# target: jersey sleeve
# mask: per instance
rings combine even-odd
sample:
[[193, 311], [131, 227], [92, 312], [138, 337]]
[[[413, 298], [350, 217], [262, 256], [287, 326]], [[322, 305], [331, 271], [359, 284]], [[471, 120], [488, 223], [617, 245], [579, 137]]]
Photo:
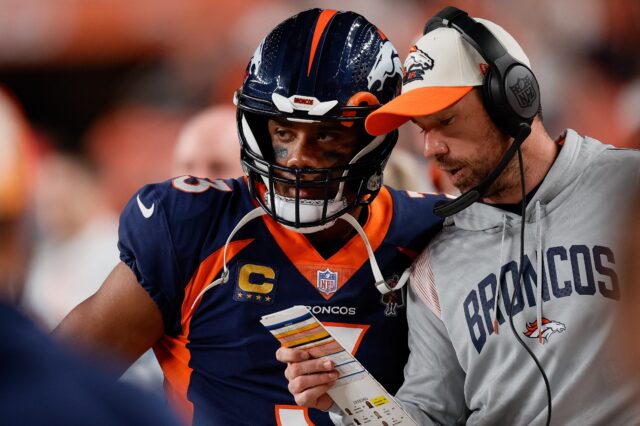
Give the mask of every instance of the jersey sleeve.
[[395, 244], [419, 253], [436, 234], [442, 229], [443, 219], [437, 216], [433, 213], [433, 208], [438, 201], [446, 200], [446, 196], [427, 193], [420, 193], [412, 191], [390, 190], [394, 199], [392, 231], [388, 236], [388, 241]]
[[119, 240], [118, 244], [121, 261], [128, 265], [135, 275], [139, 283], [149, 294], [160, 309], [166, 329], [171, 324], [180, 306], [179, 289], [183, 274], [176, 258], [175, 249], [164, 204], [164, 195], [162, 189], [159, 185], [147, 185], [131, 198], [121, 214], [119, 228]]

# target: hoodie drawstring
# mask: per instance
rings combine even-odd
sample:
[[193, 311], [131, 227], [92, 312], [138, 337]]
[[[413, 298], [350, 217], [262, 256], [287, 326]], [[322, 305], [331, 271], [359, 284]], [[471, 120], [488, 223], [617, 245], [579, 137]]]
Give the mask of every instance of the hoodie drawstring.
[[501, 273], [503, 260], [504, 250], [504, 245], [506, 230], [506, 214], [503, 214], [501, 238], [500, 253], [498, 261], [498, 266], [496, 274], [496, 279], [497, 283], [496, 288], [496, 293], [494, 299], [494, 308], [492, 314], [494, 316], [493, 321], [494, 333], [497, 334], [499, 333], [499, 327], [498, 316], [499, 302], [501, 291]]
[[541, 205], [539, 199], [536, 203], [536, 237], [537, 241], [536, 254], [536, 269], [537, 273], [536, 286], [536, 310], [537, 316], [538, 338], [539, 343], [543, 345], [542, 328], [542, 309], [543, 299], [542, 295], [543, 277], [544, 272], [542, 268], [542, 258], [543, 254], [542, 249], [542, 234], [541, 211]]
[[[543, 251], [542, 236], [543, 228], [541, 220], [541, 205], [540, 201], [536, 201], [535, 209], [536, 213], [536, 272], [536, 292], [535, 297], [537, 321], [536, 324], [538, 332], [538, 340], [540, 344], [544, 344], [542, 329], [542, 309], [543, 299], [542, 295], [543, 279], [544, 272], [542, 268], [542, 261]], [[504, 255], [504, 245], [506, 230], [506, 215], [502, 214], [502, 230], [499, 261], [496, 274], [497, 280], [496, 292], [494, 300], [494, 308], [492, 314], [494, 333], [499, 334], [499, 325], [498, 316], [499, 302], [501, 295], [501, 271]], [[524, 217], [522, 220], [526, 220]]]

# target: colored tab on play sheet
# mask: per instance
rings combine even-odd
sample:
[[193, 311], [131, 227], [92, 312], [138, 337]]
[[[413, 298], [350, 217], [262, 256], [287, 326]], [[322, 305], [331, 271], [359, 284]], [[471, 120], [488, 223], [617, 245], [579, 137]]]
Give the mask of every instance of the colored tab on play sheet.
[[263, 317], [261, 322], [281, 343], [284, 347], [302, 349], [306, 350], [314, 358], [328, 357], [334, 364], [339, 376], [335, 386], [339, 386], [364, 377], [365, 368], [351, 355], [340, 344], [304, 306], [295, 306], [289, 309]]
[[314, 358], [326, 358], [332, 361], [339, 376], [334, 385], [327, 392], [344, 413], [342, 423], [347, 426], [374, 424], [401, 426], [418, 426], [391, 395], [371, 375], [350, 352], [346, 351], [339, 342], [309, 311], [305, 306], [294, 306], [294, 307], [262, 317], [261, 323], [286, 347], [306, 350]]

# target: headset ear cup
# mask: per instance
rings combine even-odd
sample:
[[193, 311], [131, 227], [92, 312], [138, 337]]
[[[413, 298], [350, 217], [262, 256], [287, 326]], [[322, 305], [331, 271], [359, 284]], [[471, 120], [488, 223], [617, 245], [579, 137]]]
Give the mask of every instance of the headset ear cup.
[[[483, 93], [483, 103], [488, 114], [496, 126], [503, 132], [512, 137], [516, 137], [520, 129], [521, 123], [526, 123], [531, 124], [538, 110], [539, 104], [539, 95], [537, 83], [533, 74], [524, 66], [516, 65], [517, 68], [525, 69], [528, 73], [523, 74], [520, 69], [517, 74], [507, 74], [511, 80], [507, 79], [503, 83], [489, 67], [484, 77], [482, 89]], [[520, 106], [519, 102], [509, 85], [517, 84], [519, 77], [523, 81], [533, 81], [532, 104], [524, 109]], [[500, 90], [504, 84], [505, 90]]]
[[505, 76], [505, 107], [509, 109], [509, 114], [518, 118], [522, 122], [526, 122], [530, 123], [538, 112], [540, 105], [540, 93], [538, 83], [536, 78], [532, 71], [526, 66], [519, 63], [509, 68]]
[[502, 131], [509, 134], [507, 120], [504, 109], [504, 102], [500, 93], [499, 82], [490, 68], [488, 68], [483, 78], [482, 93], [483, 104], [489, 116], [495, 125]]

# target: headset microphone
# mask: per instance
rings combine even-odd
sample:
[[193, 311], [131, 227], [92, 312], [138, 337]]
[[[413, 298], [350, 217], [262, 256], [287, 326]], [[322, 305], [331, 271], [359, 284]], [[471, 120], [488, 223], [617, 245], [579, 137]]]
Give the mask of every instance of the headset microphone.
[[482, 197], [493, 183], [504, 170], [524, 141], [529, 135], [531, 131], [531, 127], [526, 123], [522, 123], [518, 132], [512, 144], [503, 156], [501, 160], [494, 170], [479, 184], [455, 199], [447, 201], [439, 201], [435, 206], [433, 210], [434, 214], [440, 217], [447, 217], [456, 214], [465, 209]]

